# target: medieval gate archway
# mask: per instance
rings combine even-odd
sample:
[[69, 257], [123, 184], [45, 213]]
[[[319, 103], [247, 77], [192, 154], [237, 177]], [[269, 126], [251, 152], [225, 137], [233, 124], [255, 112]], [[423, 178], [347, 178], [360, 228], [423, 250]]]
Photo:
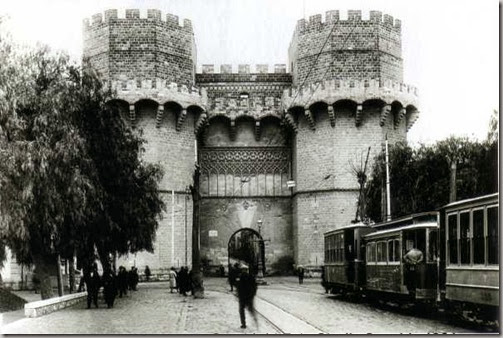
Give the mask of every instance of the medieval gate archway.
[[228, 256], [229, 266], [236, 264], [234, 263], [246, 264], [249, 268], [251, 274], [258, 274], [261, 267], [263, 273], [265, 273], [265, 257], [264, 242], [262, 236], [255, 230], [248, 228], [243, 228], [233, 233], [229, 239], [228, 246]]

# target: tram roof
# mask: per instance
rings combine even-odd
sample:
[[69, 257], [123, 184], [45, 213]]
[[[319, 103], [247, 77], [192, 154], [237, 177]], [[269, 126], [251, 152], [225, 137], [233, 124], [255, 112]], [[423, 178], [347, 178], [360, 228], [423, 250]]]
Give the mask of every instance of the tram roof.
[[386, 221], [382, 222], [372, 225], [373, 228], [377, 229], [391, 226], [395, 226], [392, 228], [396, 228], [401, 223], [407, 223], [420, 224], [424, 223], [424, 222], [423, 218], [428, 217], [437, 217], [438, 215], [438, 211], [427, 211], [429, 212], [424, 212], [412, 214], [395, 219], [390, 221]]
[[383, 230], [370, 233], [364, 236], [364, 237], [368, 238], [377, 237], [381, 235], [396, 233], [406, 230], [420, 229], [433, 228], [437, 228], [439, 227], [437, 222], [423, 222], [425, 223], [414, 224], [388, 229]]
[[364, 223], [355, 223], [357, 224], [352, 224], [344, 226], [334, 229], [328, 231], [323, 234], [325, 235], [329, 235], [329, 234], [341, 231], [350, 229], [363, 228], [373, 228], [369, 225]]
[[500, 192], [481, 196], [479, 196], [474, 198], [461, 200], [450, 203], [444, 206], [442, 209], [444, 209], [464, 204], [468, 204], [472, 203], [479, 202], [486, 200], [489, 200], [494, 198], [498, 198], [499, 193]]

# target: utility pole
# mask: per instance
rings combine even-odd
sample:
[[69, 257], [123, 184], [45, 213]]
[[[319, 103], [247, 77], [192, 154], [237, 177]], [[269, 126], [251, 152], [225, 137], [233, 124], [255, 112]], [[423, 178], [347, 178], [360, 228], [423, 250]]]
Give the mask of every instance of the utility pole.
[[200, 169], [196, 162], [193, 178], [193, 184], [190, 188], [192, 194], [193, 204], [193, 221], [192, 244], [192, 268], [194, 279], [194, 298], [204, 298], [204, 293], [203, 278], [200, 265], [200, 243], [199, 239], [200, 233], [200, 225], [199, 221], [200, 217], [200, 192], [199, 187]]
[[386, 133], [385, 142], [385, 153], [386, 173], [386, 203], [387, 207], [386, 212], [386, 221], [391, 221], [391, 212], [390, 191], [390, 180], [389, 167], [389, 163], [388, 142], [387, 135]]

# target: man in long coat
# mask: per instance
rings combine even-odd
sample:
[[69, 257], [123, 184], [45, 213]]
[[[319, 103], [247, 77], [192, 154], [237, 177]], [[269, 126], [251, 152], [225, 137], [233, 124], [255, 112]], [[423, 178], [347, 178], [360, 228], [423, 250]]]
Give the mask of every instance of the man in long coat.
[[249, 274], [247, 267], [243, 266], [237, 285], [237, 290], [239, 301], [239, 311], [241, 324], [241, 328], [246, 328], [245, 307], [249, 310], [258, 328], [258, 324], [257, 317], [254, 306], [254, 298], [256, 294], [257, 289], [257, 285], [254, 277]]
[[89, 309], [91, 306], [91, 301], [98, 309], [98, 293], [101, 286], [101, 279], [99, 275], [96, 262], [94, 263], [90, 269], [86, 269], [85, 276], [84, 276], [87, 292], [87, 308]]

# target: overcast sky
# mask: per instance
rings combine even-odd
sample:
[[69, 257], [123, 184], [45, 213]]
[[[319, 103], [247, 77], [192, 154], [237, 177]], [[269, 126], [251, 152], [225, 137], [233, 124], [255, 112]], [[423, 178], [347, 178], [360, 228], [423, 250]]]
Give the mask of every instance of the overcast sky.
[[341, 10], [341, 19], [345, 19], [347, 9], [362, 9], [363, 19], [368, 18], [368, 10], [378, 10], [402, 20], [402, 50], [404, 62], [404, 82], [416, 86], [420, 95], [420, 117], [409, 133], [408, 141], [430, 143], [456, 134], [481, 139], [486, 138], [490, 115], [499, 106], [499, 2], [495, 0], [473, 1], [459, 0], [423, 1], [393, 0], [341, 0], [337, 1], [319, 0], [127, 0], [2, 0], [0, 7], [0, 15], [8, 14], [10, 18], [8, 25], [16, 40], [31, 43], [38, 41], [48, 44], [55, 49], [63, 49], [76, 59], [80, 59], [82, 48], [82, 20], [106, 9], [117, 8], [120, 12], [127, 8], [140, 8], [142, 16], [146, 16], [146, 8], [157, 8], [163, 10], [163, 15], [168, 12], [192, 20], [197, 44], [198, 65], [230, 63], [237, 69], [237, 64], [286, 63], [288, 47], [297, 20], [312, 15], [335, 9]]

